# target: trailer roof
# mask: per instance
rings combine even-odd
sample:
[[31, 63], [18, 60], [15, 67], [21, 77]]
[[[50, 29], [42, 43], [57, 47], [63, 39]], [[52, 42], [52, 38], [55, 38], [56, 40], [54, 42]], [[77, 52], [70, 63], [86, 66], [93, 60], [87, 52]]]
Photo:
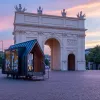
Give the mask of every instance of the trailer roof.
[[[21, 47], [25, 47], [25, 51], [23, 56], [28, 55], [31, 51], [33, 47], [35, 46], [36, 43], [38, 43], [37, 39], [31, 40], [30, 41], [22, 42], [22, 43], [18, 43], [18, 44], [12, 45], [9, 48], [11, 50], [11, 49], [21, 48]], [[41, 49], [41, 51], [43, 50], [40, 48]], [[44, 53], [42, 52], [42, 53]], [[39, 45], [39, 44], [38, 45]], [[39, 46], [40, 47], [40, 46]]]

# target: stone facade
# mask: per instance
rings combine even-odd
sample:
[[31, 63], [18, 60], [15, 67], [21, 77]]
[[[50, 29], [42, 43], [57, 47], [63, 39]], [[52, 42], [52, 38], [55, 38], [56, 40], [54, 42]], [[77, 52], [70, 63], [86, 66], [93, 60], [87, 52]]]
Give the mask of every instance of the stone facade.
[[85, 70], [85, 31], [86, 31], [84, 23], [84, 19], [81, 19], [72, 17], [54, 16], [52, 15], [38, 14], [23, 12], [15, 12], [14, 27], [14, 33], [13, 31], [14, 39], [15, 43], [18, 43], [34, 39], [37, 39], [42, 49], [44, 50], [44, 45], [47, 40], [51, 38], [55, 39], [59, 42], [60, 46], [60, 65], [60, 69], [59, 66], [57, 70], [68, 70], [68, 55], [70, 54], [74, 54], [75, 56], [75, 70]]

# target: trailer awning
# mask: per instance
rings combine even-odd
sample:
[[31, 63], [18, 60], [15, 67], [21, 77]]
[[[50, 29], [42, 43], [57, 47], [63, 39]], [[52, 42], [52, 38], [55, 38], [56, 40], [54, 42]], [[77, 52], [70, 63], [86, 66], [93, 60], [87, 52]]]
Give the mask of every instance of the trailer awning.
[[18, 44], [12, 45], [8, 48], [10, 49], [14, 49], [24, 47], [25, 49], [25, 51], [23, 55], [24, 56], [29, 54], [35, 45], [35, 44], [39, 42], [35, 39], [34, 40], [23, 42]]

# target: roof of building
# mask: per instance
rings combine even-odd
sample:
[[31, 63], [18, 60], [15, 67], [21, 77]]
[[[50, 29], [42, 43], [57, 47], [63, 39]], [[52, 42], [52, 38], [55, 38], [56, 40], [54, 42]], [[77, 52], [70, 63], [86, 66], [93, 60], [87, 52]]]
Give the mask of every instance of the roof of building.
[[89, 49], [85, 49], [85, 51], [89, 51], [93, 48], [87, 48]]
[[[21, 47], [25, 48], [24, 56], [30, 53], [33, 48], [35, 45], [37, 43], [39, 47], [41, 47], [39, 45], [37, 40], [35, 39], [33, 40], [32, 40], [20, 43], [13, 45], [12, 45], [8, 48], [11, 49], [23, 48]], [[40, 48], [41, 50], [42, 51], [42, 49]], [[42, 53], [43, 53], [44, 52], [42, 52]]]

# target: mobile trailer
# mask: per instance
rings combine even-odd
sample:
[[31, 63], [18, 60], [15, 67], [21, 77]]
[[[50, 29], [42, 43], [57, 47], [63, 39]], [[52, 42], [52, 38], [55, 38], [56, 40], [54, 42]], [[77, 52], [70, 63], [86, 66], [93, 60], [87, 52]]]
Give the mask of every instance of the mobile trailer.
[[36, 40], [32, 40], [30, 41], [24, 42], [10, 46], [6, 51], [5, 49], [5, 57], [4, 66], [2, 68], [2, 72], [3, 74], [7, 74], [8, 77], [10, 75], [17, 78], [21, 76], [27, 77], [38, 76], [44, 76], [45, 74], [44, 56], [44, 54], [37, 40], [35, 39]]

